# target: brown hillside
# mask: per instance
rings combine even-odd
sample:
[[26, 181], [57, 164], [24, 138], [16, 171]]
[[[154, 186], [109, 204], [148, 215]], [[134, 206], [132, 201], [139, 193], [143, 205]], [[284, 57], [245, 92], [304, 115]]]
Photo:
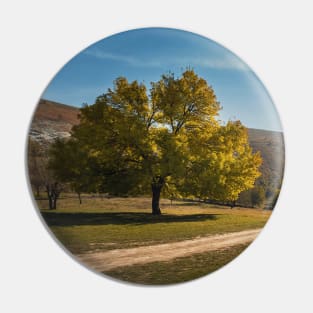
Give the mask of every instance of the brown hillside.
[[70, 136], [70, 132], [73, 126], [74, 125], [79, 123], [78, 115], [80, 109], [70, 106], [43, 99], [41, 99], [38, 104], [37, 108], [34, 114], [29, 133], [30, 138], [36, 141], [45, 145], [50, 142], [58, 138], [65, 138]]
[[263, 161], [261, 168], [261, 170], [264, 180], [271, 181], [273, 185], [281, 187], [280, 186], [283, 174], [284, 166], [285, 155], [284, 150], [284, 140], [282, 132], [262, 130], [256, 129], [248, 129], [249, 138], [249, 142], [254, 151], [260, 151]]
[[49, 100], [41, 99], [38, 104], [36, 111], [34, 115], [34, 121], [39, 120], [62, 121], [68, 123], [72, 125], [78, 124], [79, 121], [77, 116], [79, 112], [79, 109], [72, 106], [67, 105], [54, 102]]

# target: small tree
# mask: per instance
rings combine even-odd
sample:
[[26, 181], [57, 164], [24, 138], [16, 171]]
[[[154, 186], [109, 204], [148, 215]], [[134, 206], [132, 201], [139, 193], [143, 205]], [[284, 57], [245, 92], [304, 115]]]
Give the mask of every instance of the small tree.
[[272, 210], [275, 206], [278, 199], [280, 193], [280, 189], [273, 187], [272, 188], [268, 188], [265, 193], [266, 202], [270, 204], [270, 206], [268, 208]]
[[49, 203], [49, 209], [54, 210], [57, 206], [57, 201], [59, 197], [62, 190], [62, 186], [56, 179], [52, 171], [50, 170], [48, 165], [49, 161], [49, 157], [48, 148], [41, 145], [33, 140], [29, 139], [28, 148], [28, 171], [31, 185], [35, 187], [36, 193], [38, 197], [39, 195], [40, 188], [42, 188], [46, 191]]
[[49, 169], [53, 171], [54, 175], [58, 181], [69, 183], [71, 189], [77, 193], [81, 205], [82, 202], [80, 193], [92, 191], [99, 191], [98, 185], [95, 179], [97, 173], [93, 173], [92, 164], [92, 158], [91, 161], [83, 149], [80, 149], [78, 141], [64, 141], [57, 139], [50, 149], [50, 158], [48, 164]]
[[48, 197], [49, 205], [49, 209], [51, 210], [55, 210], [57, 207], [57, 201], [59, 197], [62, 190], [62, 186], [57, 182], [53, 180], [46, 182], [46, 190]]
[[261, 207], [264, 203], [266, 198], [265, 195], [265, 190], [261, 186], [257, 186], [251, 190], [251, 202], [253, 206]]
[[41, 165], [42, 161], [41, 160], [43, 156], [43, 150], [40, 144], [33, 140], [29, 138], [28, 145], [28, 157], [27, 161], [28, 165], [28, 171], [30, 183], [38, 198], [40, 195], [40, 189], [44, 186], [44, 182], [41, 174], [42, 170]]

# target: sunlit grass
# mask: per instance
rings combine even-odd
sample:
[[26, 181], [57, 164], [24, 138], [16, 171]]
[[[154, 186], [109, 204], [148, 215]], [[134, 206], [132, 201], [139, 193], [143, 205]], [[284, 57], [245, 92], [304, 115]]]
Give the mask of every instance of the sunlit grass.
[[162, 216], [151, 216], [151, 198], [113, 198], [109, 199], [85, 198], [80, 206], [77, 198], [60, 199], [57, 211], [47, 211], [47, 201], [39, 200], [38, 204], [45, 219], [52, 231], [62, 244], [73, 253], [80, 253], [96, 249], [104, 250], [178, 241], [188, 239], [220, 233], [224, 233], [263, 227], [270, 215], [269, 211], [239, 208], [232, 209], [208, 204], [179, 201], [173, 201], [172, 206], [169, 200], [161, 200]]

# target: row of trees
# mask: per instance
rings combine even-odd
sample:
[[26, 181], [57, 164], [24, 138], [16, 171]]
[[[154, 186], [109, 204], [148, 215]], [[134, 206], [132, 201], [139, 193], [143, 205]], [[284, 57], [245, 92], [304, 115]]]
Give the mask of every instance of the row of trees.
[[[152, 194], [152, 214], [161, 214], [159, 202], [162, 193], [170, 198], [189, 197], [222, 201], [235, 202], [243, 191], [253, 188], [255, 181], [260, 175], [259, 168], [262, 161], [260, 153], [253, 153], [248, 141], [247, 129], [238, 121], [230, 121], [224, 126], [218, 120], [218, 113], [221, 108], [212, 88], [192, 70], [186, 70], [178, 79], [172, 74], [163, 75], [159, 81], [151, 84], [150, 91], [136, 81], [128, 82], [126, 78], [118, 78], [114, 83], [114, 88], [97, 98], [93, 105], [86, 106], [80, 110], [80, 123], [73, 127], [70, 140], [57, 140], [51, 147], [49, 153], [49, 162], [45, 166], [56, 181], [68, 184], [79, 194], [83, 192], [103, 192], [115, 195], [133, 195]], [[46, 189], [51, 189], [50, 184]]]

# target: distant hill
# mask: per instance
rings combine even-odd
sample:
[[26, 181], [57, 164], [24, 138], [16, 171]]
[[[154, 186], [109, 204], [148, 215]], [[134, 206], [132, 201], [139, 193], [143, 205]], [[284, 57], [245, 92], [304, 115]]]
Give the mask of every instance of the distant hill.
[[248, 129], [249, 138], [249, 142], [254, 151], [260, 151], [263, 161], [261, 168], [261, 172], [265, 178], [270, 178], [273, 184], [278, 185], [280, 184], [283, 175], [285, 155], [284, 152], [284, 140], [282, 132], [262, 130], [256, 129]]
[[[30, 138], [40, 143], [45, 145], [57, 138], [65, 138], [70, 136], [70, 131], [73, 126], [79, 123], [78, 115], [79, 113], [79, 109], [71, 106], [54, 102], [49, 100], [41, 99], [33, 117], [29, 133]], [[280, 189], [280, 187], [283, 175], [285, 154], [284, 156], [284, 143], [283, 134], [280, 132], [256, 129], [248, 129], [249, 142], [254, 151], [260, 151], [263, 161], [261, 168], [262, 176], [258, 180], [258, 185], [263, 185], [266, 189], [270, 188], [274, 190]]]
[[35, 112], [33, 118], [30, 129], [29, 136], [34, 140], [41, 143], [44, 143], [52, 141], [56, 138], [64, 138], [70, 136], [70, 131], [73, 126], [79, 123], [78, 115], [79, 113], [79, 109], [68, 105], [62, 104], [48, 100], [42, 99], [39, 102]]

